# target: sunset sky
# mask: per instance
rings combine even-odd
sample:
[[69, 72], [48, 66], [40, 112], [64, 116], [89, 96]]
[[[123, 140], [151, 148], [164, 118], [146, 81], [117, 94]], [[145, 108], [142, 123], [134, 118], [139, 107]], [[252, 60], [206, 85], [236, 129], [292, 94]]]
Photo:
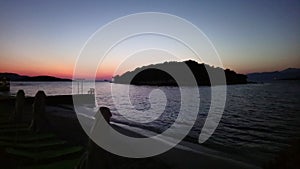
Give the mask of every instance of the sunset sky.
[[[133, 1], [114, 1], [110, 2], [92, 1], [88, 2], [82, 1], [51, 1], [29, 0], [24, 1], [2, 0], [0, 4], [0, 72], [12, 72], [25, 75], [48, 75], [71, 78], [76, 59], [81, 49], [90, 36], [102, 26], [113, 20], [126, 15], [141, 12], [161, 12], [176, 15], [191, 22], [203, 31], [213, 43], [217, 50], [223, 63], [224, 67], [232, 69], [240, 73], [245, 73], [282, 70], [291, 67], [300, 68], [300, 1], [294, 0], [267, 1], [261, 0], [245, 1], [247, 0], [206, 2], [198, 1], [153, 0], [143, 1], [139, 0]], [[100, 78], [110, 78], [114, 72], [111, 67], [112, 61], [99, 69], [103, 70]], [[156, 62], [146, 55], [137, 55], [146, 63], [150, 64]], [[171, 57], [162, 56], [161, 61], [172, 60]], [[135, 66], [140, 66], [138, 60], [132, 67], [128, 66], [127, 70]], [[115, 56], [123, 55], [122, 48]]]

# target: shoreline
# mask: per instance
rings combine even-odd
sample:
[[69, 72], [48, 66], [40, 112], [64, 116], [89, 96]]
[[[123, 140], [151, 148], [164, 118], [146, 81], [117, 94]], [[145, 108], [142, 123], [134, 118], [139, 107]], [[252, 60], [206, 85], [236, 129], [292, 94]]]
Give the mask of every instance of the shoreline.
[[[165, 163], [172, 168], [178, 168], [176, 169], [187, 168], [198, 168], [199, 165], [202, 168], [244, 168], [255, 169], [260, 167], [249, 164], [244, 162], [229, 158], [228, 159], [229, 155], [225, 156], [226, 152], [221, 152], [210, 149], [203, 146], [184, 141], [183, 140], [180, 144], [168, 151], [160, 155], [151, 158]], [[50, 98], [47, 102], [46, 115], [49, 120], [52, 132], [61, 140], [67, 141], [68, 145], [79, 145], [85, 147], [88, 141], [88, 137], [82, 128], [72, 107], [73, 106], [68, 99], [72, 98], [70, 95], [68, 96], [47, 96], [47, 99]], [[131, 136], [136, 137], [141, 136], [141, 134], [116, 124], [112, 124], [113, 128], [122, 133]], [[4, 99], [0, 100], [1, 106], [5, 106], [10, 112], [11, 113], [14, 102], [15, 97], [11, 97]], [[33, 99], [32, 97], [27, 97], [25, 101], [26, 107], [25, 111], [27, 115], [27, 119], [30, 119], [31, 113], [30, 111]], [[1, 109], [1, 114], [2, 116], [5, 109]], [[128, 160], [128, 163], [132, 163], [132, 160]], [[128, 159], [122, 157], [123, 160]], [[62, 99], [64, 101], [61, 103]]]
[[[194, 143], [186, 141], [181, 141], [179, 144], [168, 151], [160, 155], [153, 157], [162, 160], [166, 160], [168, 164], [176, 168], [198, 168], [195, 166], [199, 165], [202, 166], [203, 164], [207, 168], [223, 168], [221, 167], [228, 168], [226, 167], [233, 168], [238, 168], [236, 169], [242, 168], [257, 169], [262, 167], [249, 164], [243, 161], [239, 161], [229, 157], [233, 155], [229, 155], [224, 152], [217, 151], [203, 146], [194, 144]], [[112, 125], [114, 129], [123, 134], [133, 137], [147, 137], [139, 133], [138, 133], [125, 127], [122, 124], [114, 123]], [[174, 161], [180, 161], [180, 164], [175, 165]], [[182, 160], [182, 156], [187, 157]], [[65, 117], [66, 119], [71, 118], [69, 117]]]

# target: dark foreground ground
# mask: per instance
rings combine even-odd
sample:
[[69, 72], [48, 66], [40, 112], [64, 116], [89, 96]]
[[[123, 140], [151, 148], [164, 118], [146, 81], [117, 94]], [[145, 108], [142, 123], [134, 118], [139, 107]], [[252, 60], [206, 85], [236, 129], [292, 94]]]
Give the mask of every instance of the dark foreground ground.
[[[26, 99], [26, 101], [22, 121], [16, 122], [12, 120], [12, 114], [14, 110], [15, 102], [14, 98], [2, 98], [0, 100], [0, 168], [11, 169], [72, 169], [77, 167], [86, 153], [88, 142], [88, 137], [81, 128], [76, 116], [73, 117], [61, 115], [56, 111], [53, 113], [47, 111], [46, 116], [49, 122], [49, 128], [47, 131], [35, 132], [31, 131], [29, 127], [32, 119], [32, 98]], [[157, 159], [148, 158], [146, 159], [130, 159], [117, 156], [108, 153], [111, 159], [115, 160], [108, 168], [139, 168], [143, 165], [143, 168], [170, 168], [168, 165]], [[71, 105], [54, 105], [51, 103], [50, 107], [57, 106], [59, 111], [63, 106], [66, 111]], [[99, 157], [99, 161], [108, 157]]]
[[[0, 168], [9, 169], [71, 169], [78, 168], [87, 153], [89, 145], [89, 139], [81, 127], [75, 114], [72, 107], [72, 103], [69, 101], [70, 97], [64, 98], [60, 96], [56, 98], [51, 98], [46, 107], [46, 116], [49, 127], [47, 131], [33, 132], [29, 127], [33, 116], [32, 109], [33, 98], [27, 98], [25, 104], [22, 121], [16, 122], [11, 119], [14, 110], [15, 102], [15, 98], [0, 98]], [[222, 155], [205, 149], [200, 146], [190, 147], [192, 151], [185, 149], [180, 145], [164, 153], [155, 157], [139, 159], [121, 157], [107, 152], [94, 158], [104, 163], [108, 164], [106, 167], [96, 166], [88, 168], [135, 169], [141, 168], [145, 169], [167, 169], [172, 168], [176, 169], [191, 168], [220, 168], [253, 169], [261, 167], [229, 159]], [[294, 164], [289, 162], [290, 166], [286, 166], [285, 161], [292, 159], [300, 161], [299, 156], [295, 156], [290, 157], [290, 154], [283, 153], [282, 157], [264, 168], [295, 168]], [[125, 129], [118, 126], [112, 125], [115, 129], [123, 134], [133, 137], [141, 137], [141, 135]], [[299, 147], [295, 146], [289, 151], [293, 153], [295, 149], [299, 151]]]

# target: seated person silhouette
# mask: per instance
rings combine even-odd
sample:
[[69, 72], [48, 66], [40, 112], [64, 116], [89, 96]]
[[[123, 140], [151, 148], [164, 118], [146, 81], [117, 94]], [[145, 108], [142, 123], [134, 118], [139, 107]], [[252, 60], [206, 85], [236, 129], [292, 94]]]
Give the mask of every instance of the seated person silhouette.
[[[95, 143], [93, 142], [90, 138], [87, 146], [87, 150], [85, 154], [84, 154], [76, 168], [77, 169], [97, 169], [101, 168], [106, 169], [113, 168], [112, 164], [114, 163], [114, 157], [116, 157], [116, 155], [114, 155], [111, 153], [103, 149]], [[109, 108], [105, 107], [100, 107], [100, 108], [96, 115], [95, 116], [96, 120], [102, 115], [107, 123], [110, 124], [110, 118], [112, 117], [112, 113], [111, 113]]]

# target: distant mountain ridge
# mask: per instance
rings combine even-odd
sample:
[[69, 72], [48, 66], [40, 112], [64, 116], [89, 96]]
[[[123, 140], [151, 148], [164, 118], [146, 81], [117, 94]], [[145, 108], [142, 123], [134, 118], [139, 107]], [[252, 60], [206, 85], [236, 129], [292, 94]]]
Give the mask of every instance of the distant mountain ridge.
[[71, 81], [71, 79], [60, 78], [51, 76], [29, 76], [21, 75], [14, 73], [10, 73], [4, 72], [6, 73], [0, 73], [0, 77], [4, 77], [12, 81]]
[[[129, 71], [119, 76], [119, 74], [113, 78], [113, 82], [116, 83], [125, 84], [142, 85], [165, 86], [178, 86], [176, 80], [170, 75], [166, 72], [161, 70], [176, 70], [177, 73], [182, 73], [180, 69], [182, 66], [186, 66], [190, 69], [193, 74], [198, 86], [209, 86], [211, 85], [208, 72], [223, 73], [225, 74], [227, 84], [244, 84], [248, 83], [247, 80], [247, 75], [239, 74], [231, 70], [227, 69], [225, 70], [221, 68], [217, 67], [213, 67], [203, 63], [199, 63], [192, 60], [188, 60], [183, 62], [166, 62], [153, 65], [150, 65], [137, 68], [133, 71]], [[183, 85], [195, 85], [187, 78], [183, 83]], [[219, 82], [223, 84], [225, 82]], [[186, 75], [181, 75], [184, 76]]]
[[289, 68], [281, 71], [265, 72], [257, 73], [253, 73], [247, 74], [248, 78], [248, 81], [257, 82], [265, 82], [277, 80], [300, 80], [300, 68]]

